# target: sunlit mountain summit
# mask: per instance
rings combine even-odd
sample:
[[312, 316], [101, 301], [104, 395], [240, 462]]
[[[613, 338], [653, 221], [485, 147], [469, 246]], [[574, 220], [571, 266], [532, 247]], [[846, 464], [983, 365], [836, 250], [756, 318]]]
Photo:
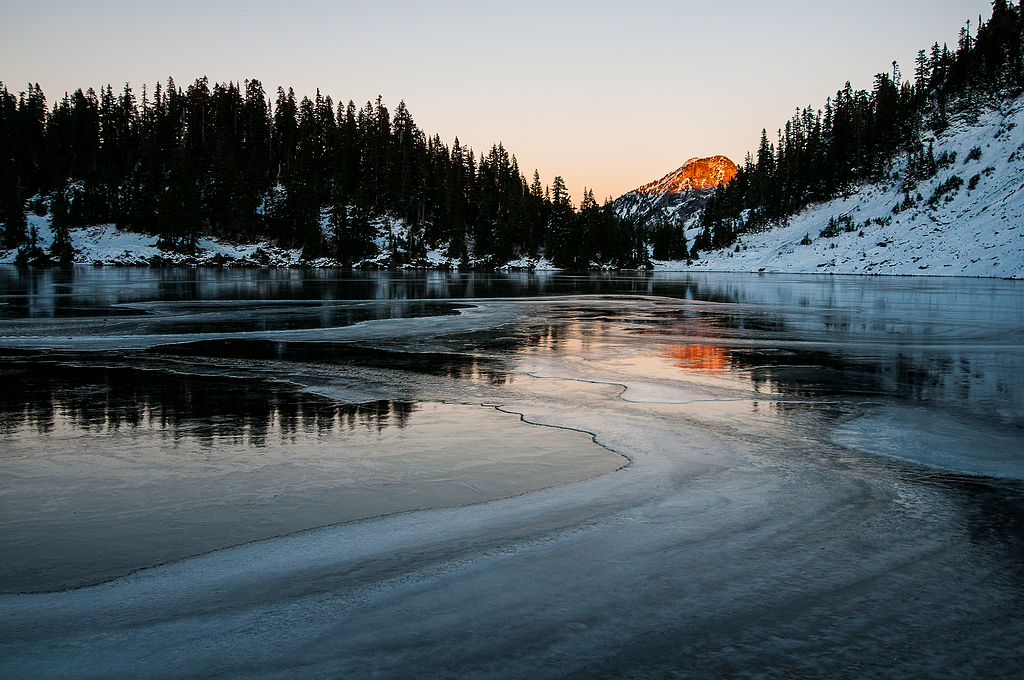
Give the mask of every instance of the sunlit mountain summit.
[[614, 203], [617, 214], [638, 223], [665, 218], [678, 223], [692, 216], [702, 207], [710, 193], [720, 186], [728, 183], [738, 173], [738, 167], [728, 158], [722, 155], [703, 158], [692, 158], [677, 169], [658, 180], [644, 185], [618, 198]]

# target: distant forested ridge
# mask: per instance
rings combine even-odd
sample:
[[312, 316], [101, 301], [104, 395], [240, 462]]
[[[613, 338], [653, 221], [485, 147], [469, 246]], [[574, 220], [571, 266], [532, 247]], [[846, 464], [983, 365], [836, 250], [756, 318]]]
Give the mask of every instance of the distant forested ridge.
[[[0, 83], [0, 220], [4, 247], [20, 246], [26, 263], [69, 262], [72, 256], [68, 232], [73, 227], [104, 223], [157, 236], [162, 248], [185, 253], [194, 249], [200, 235], [244, 241], [268, 239], [283, 247], [302, 248], [304, 258], [327, 257], [348, 265], [388, 252], [387, 265], [415, 264], [429, 249], [442, 249], [455, 261], [485, 266], [542, 253], [562, 267], [585, 268], [593, 262], [634, 268], [646, 261], [646, 251], [632, 224], [617, 217], [609, 205], [599, 206], [589, 190], [578, 207], [573, 205], [561, 176], [545, 187], [536, 171], [528, 183], [514, 158], [500, 143], [478, 156], [456, 138], [451, 146], [419, 129], [403, 101], [391, 112], [380, 98], [359, 108], [352, 102], [335, 105], [329, 95], [298, 99], [293, 91], [279, 88], [271, 100], [259, 80], [211, 84], [204, 77], [181, 89], [172, 79], [137, 93], [130, 87], [77, 90], [49, 106], [38, 84], [15, 96]], [[405, 243], [381, 244], [372, 221], [381, 215], [403, 220], [409, 227]], [[51, 215], [53, 244], [39, 244], [26, 223], [25, 209]]]
[[[731, 246], [741, 234], [769, 229], [811, 204], [854, 191], [861, 183], [889, 178], [902, 181], [905, 194], [904, 208], [914, 205], [916, 182], [931, 176], [956, 159], [939, 157], [921, 142], [924, 131], [940, 133], [948, 126], [951, 114], [976, 113], [1002, 99], [1018, 96], [1024, 89], [1024, 13], [1006, 0], [994, 0], [992, 17], [985, 23], [980, 16], [973, 32], [970, 21], [962, 28], [956, 50], [937, 44], [918, 53], [913, 76], [904, 78], [894, 61], [893, 72], [876, 74], [872, 91], [853, 90], [849, 83], [825, 104], [824, 110], [799, 109], [772, 142], [764, 130], [755, 156], [749, 154], [733, 181], [719, 189], [704, 208], [701, 231], [693, 246], [694, 253]], [[905, 158], [909, 161], [903, 177], [890, 177], [895, 160]]]

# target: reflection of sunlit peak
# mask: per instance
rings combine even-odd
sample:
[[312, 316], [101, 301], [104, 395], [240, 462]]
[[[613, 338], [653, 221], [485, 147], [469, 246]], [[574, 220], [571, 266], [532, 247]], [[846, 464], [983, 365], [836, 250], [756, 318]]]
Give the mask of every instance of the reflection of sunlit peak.
[[730, 366], [730, 356], [727, 349], [719, 346], [704, 344], [681, 344], [674, 346], [666, 353], [666, 357], [675, 360], [677, 366], [684, 369], [709, 370], [728, 370]]

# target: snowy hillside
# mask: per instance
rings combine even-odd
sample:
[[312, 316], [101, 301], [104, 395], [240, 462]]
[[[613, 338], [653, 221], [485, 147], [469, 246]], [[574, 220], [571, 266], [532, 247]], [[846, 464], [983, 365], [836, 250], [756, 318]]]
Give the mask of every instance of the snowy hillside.
[[[933, 177], [920, 182], [908, 196], [902, 191], [907, 159], [897, 161], [888, 181], [863, 186], [854, 195], [811, 206], [782, 225], [761, 233], [742, 235], [739, 242], [730, 249], [701, 254], [701, 259], [693, 262], [655, 262], [656, 270], [755, 271], [854, 274], [943, 275], [1024, 278], [1024, 97], [1004, 102], [1000, 109], [986, 111], [972, 120], [964, 116], [953, 120], [949, 128], [937, 137], [929, 135], [923, 140], [926, 147], [933, 140], [935, 157], [956, 158]], [[686, 234], [691, 244], [699, 231], [694, 227]]]

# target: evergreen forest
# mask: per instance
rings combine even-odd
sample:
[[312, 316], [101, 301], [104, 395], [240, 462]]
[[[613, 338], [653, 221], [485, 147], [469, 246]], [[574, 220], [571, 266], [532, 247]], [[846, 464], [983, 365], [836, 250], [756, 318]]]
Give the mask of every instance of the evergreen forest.
[[[932, 146], [923, 146], [924, 132], [942, 133], [956, 114], [974, 115], [1002, 99], [1019, 96], [1024, 90], [1024, 11], [1005, 0], [994, 0], [992, 17], [985, 23], [980, 16], [973, 29], [970, 21], [961, 29], [956, 49], [936, 44], [917, 53], [913, 76], [904, 78], [896, 61], [892, 73], [877, 73], [871, 91], [853, 90], [849, 84], [826, 102], [823, 110], [798, 109], [773, 142], [763, 129], [756, 156], [749, 153], [734, 180], [717, 190], [705, 206], [700, 234], [694, 240], [691, 254], [732, 246], [742, 234], [770, 229], [811, 204], [855, 192], [862, 183], [888, 179], [900, 182], [905, 198], [902, 208], [911, 207], [917, 182], [932, 176], [954, 159], [935, 156]], [[907, 159], [903, 178], [894, 171], [895, 160]]]
[[[211, 85], [205, 77], [182, 89], [171, 79], [137, 95], [128, 84], [119, 93], [110, 86], [67, 94], [50, 108], [38, 84], [15, 96], [0, 84], [0, 220], [5, 247], [20, 246], [28, 263], [69, 262], [72, 254], [68, 234], [72, 227], [103, 223], [156, 236], [162, 249], [190, 253], [202, 234], [246, 242], [268, 238], [281, 247], [301, 248], [305, 259], [327, 257], [349, 266], [383, 254], [387, 267], [416, 263], [430, 249], [442, 249], [455, 261], [486, 267], [541, 253], [565, 268], [585, 268], [592, 262], [635, 268], [646, 262], [646, 251], [632, 224], [616, 217], [609, 202], [599, 206], [590, 190], [575, 207], [560, 176], [544, 187], [536, 170], [528, 183], [514, 158], [500, 143], [478, 156], [456, 139], [450, 147], [420, 130], [403, 101], [391, 112], [380, 98], [359, 108], [352, 102], [335, 104], [329, 96], [298, 99], [293, 90], [278, 89], [272, 101], [258, 80]], [[402, 220], [410, 227], [406, 243], [380, 245], [373, 219], [382, 215]], [[26, 225], [25, 210], [50, 215], [55, 241], [40, 245]]]

